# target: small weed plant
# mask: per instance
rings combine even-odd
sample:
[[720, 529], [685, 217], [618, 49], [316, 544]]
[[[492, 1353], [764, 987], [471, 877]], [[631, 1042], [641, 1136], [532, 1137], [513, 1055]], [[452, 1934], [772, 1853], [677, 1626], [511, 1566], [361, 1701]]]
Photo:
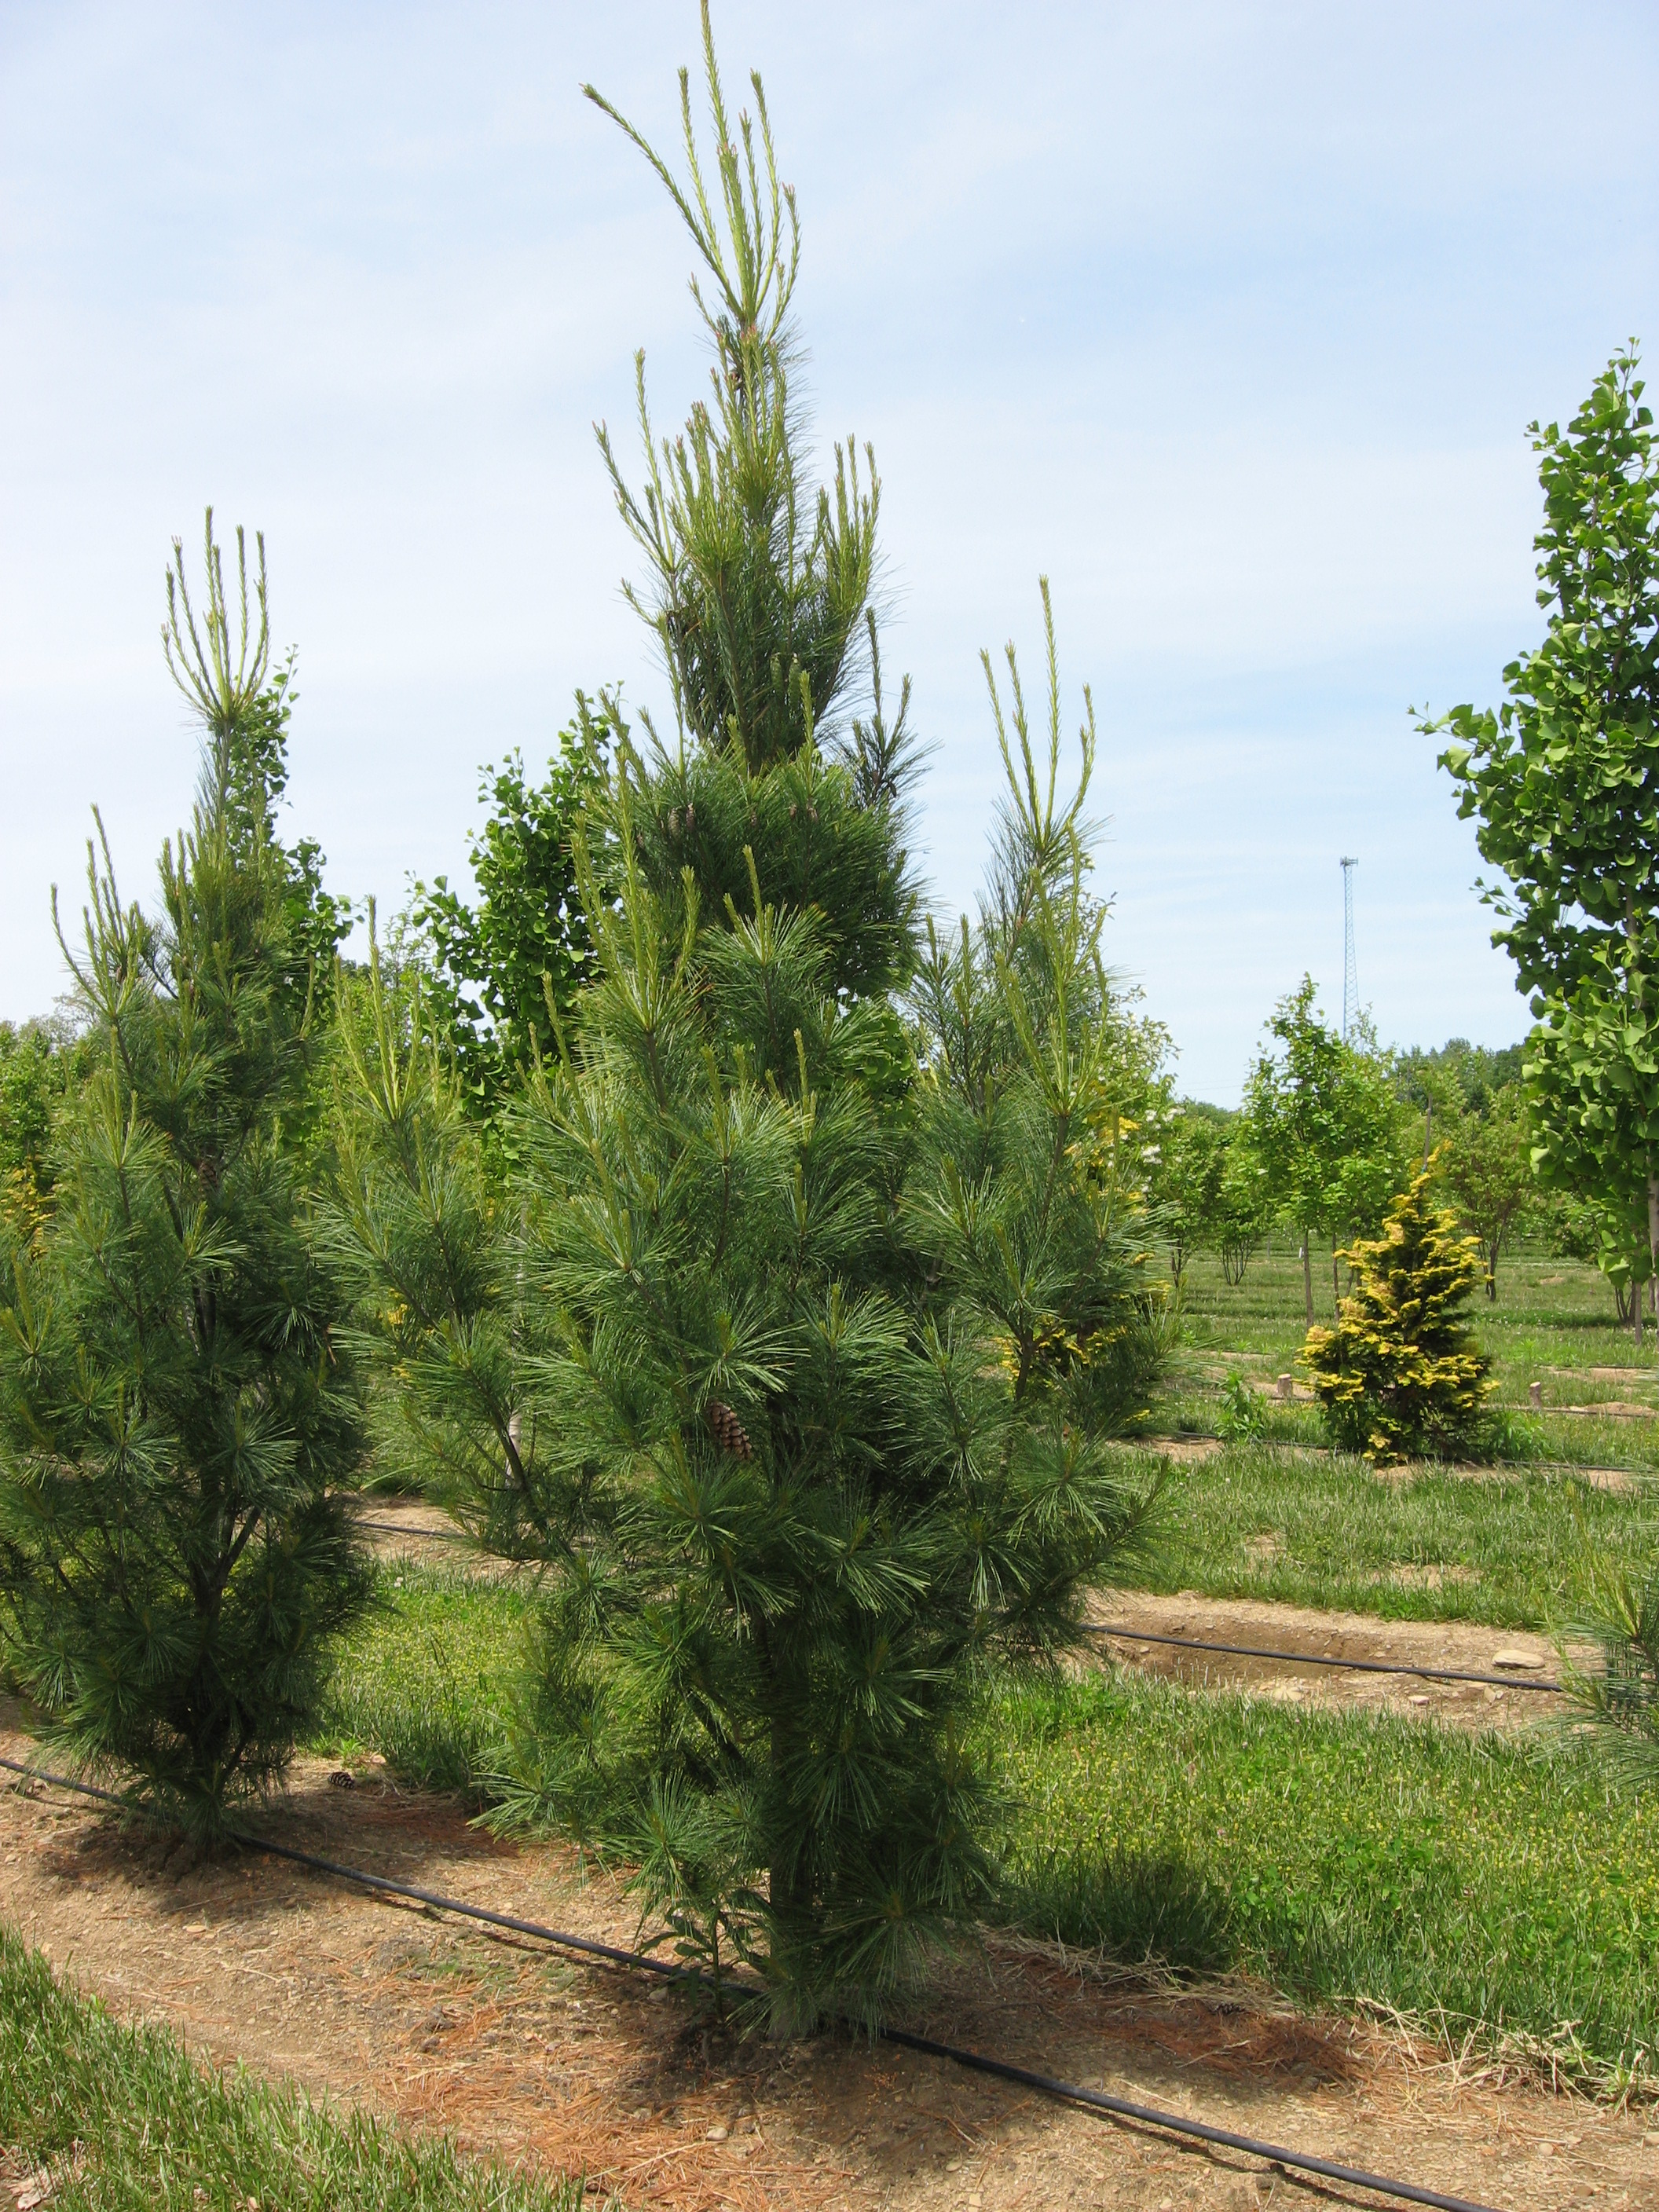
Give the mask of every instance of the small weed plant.
[[1230, 1442], [1247, 1442], [1261, 1437], [1267, 1425], [1267, 1413], [1261, 1393], [1253, 1389], [1243, 1376], [1235, 1375], [1230, 1377], [1224, 1391], [1221, 1408], [1216, 1420], [1217, 1432], [1223, 1440]]

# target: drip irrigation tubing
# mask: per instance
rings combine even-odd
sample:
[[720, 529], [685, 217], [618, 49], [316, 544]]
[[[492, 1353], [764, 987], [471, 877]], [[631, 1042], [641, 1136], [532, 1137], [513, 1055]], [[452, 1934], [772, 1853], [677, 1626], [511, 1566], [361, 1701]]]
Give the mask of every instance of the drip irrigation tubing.
[[360, 1518], [356, 1525], [362, 1528], [402, 1535], [416, 1540], [471, 1543], [471, 1540], [463, 1531], [451, 1528], [420, 1528], [389, 1521]]
[[[1091, 1623], [1085, 1626], [1091, 1635], [1130, 1643], [1152, 1643], [1230, 1656], [1269, 1660], [1290, 1665], [1321, 1667], [1512, 1688], [1547, 1694], [1565, 1694], [1565, 1685], [1553, 1679], [1534, 1680], [1518, 1673], [1500, 1674], [1401, 1662], [1339, 1657], [1267, 1647], [1253, 1647]], [[462, 1531], [406, 1528], [392, 1522], [363, 1521], [359, 1526], [394, 1534], [450, 1541], [470, 1542]]]
[[1120, 1641], [1158, 1644], [1198, 1650], [1276, 1661], [1300, 1666], [1314, 1666], [1487, 1685], [1545, 1693], [1565, 1694], [1565, 1685], [1553, 1679], [1534, 1680], [1521, 1674], [1497, 1674], [1400, 1662], [1340, 1657], [1264, 1647], [1252, 1647], [1090, 1623], [1088, 1633]]
[[[1025, 2088], [1061, 2102], [1249, 2155], [1274, 2166], [1443, 2212], [1496, 2212], [1493, 2207], [1334, 2161], [1018, 2066], [994, 2057], [889, 2026], [877, 2030], [883, 2041]], [[650, 1972], [664, 1979], [701, 1984], [708, 1978], [697, 1968], [674, 1965], [629, 1950], [362, 1870], [238, 1828], [228, 1832], [232, 1841], [373, 1892], [412, 1900], [424, 1906], [544, 1942], [556, 1948], [617, 1967]], [[0, 1769], [129, 1810], [131, 1802], [118, 1794], [0, 1755]]]

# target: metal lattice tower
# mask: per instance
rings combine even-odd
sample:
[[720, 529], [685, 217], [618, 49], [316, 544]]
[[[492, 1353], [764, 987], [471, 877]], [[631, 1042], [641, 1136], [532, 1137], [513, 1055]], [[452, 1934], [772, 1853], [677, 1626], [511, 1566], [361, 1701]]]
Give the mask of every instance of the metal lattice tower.
[[1343, 873], [1344, 926], [1344, 967], [1342, 1034], [1345, 1042], [1348, 1038], [1352, 1024], [1360, 1012], [1357, 978], [1353, 902], [1353, 872], [1358, 864], [1356, 857], [1345, 856], [1340, 860]]

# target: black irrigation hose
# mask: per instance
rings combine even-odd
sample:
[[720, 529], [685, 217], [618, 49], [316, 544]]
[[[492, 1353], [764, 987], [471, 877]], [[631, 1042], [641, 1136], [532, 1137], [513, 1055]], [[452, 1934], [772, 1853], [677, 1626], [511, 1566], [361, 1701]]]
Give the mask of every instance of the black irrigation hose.
[[380, 1531], [417, 1539], [455, 1542], [471, 1542], [471, 1539], [462, 1530], [429, 1528], [419, 1528], [392, 1522], [362, 1518], [356, 1524], [361, 1528]]
[[[1088, 1633], [1121, 1641], [1158, 1644], [1226, 1655], [1265, 1659], [1288, 1664], [1315, 1666], [1516, 1688], [1542, 1693], [1565, 1694], [1565, 1685], [1555, 1680], [1531, 1680], [1521, 1675], [1497, 1674], [1396, 1662], [1344, 1658], [1263, 1647], [1249, 1647], [1147, 1632], [1139, 1632], [1093, 1623], [1086, 1625]], [[397, 1523], [378, 1521], [362, 1521], [360, 1527], [396, 1534], [452, 1541], [471, 1541], [462, 1531], [406, 1528]]]
[[[1247, 2154], [1274, 2165], [1446, 2212], [1495, 2212], [1492, 2207], [1329, 2160], [1042, 2074], [902, 2029], [884, 2027], [878, 2033], [886, 2042], [1028, 2088], [1054, 2100]], [[233, 1830], [232, 1840], [376, 1893], [408, 1899], [428, 1907], [541, 1941], [558, 1948], [621, 1967], [645, 1971], [666, 1979], [702, 1981], [698, 1969], [673, 1966], [642, 1954], [367, 1872], [243, 1831]], [[120, 1808], [129, 1804], [117, 1794], [0, 1755], [0, 1768]]]
[[[607, 1963], [636, 1968], [669, 1978], [684, 1979], [696, 1972], [592, 1939], [553, 1930], [544, 1926], [344, 1865], [243, 1830], [233, 1829], [226, 1832], [232, 1841], [379, 1893], [397, 1896], [490, 1925], [548, 1941]], [[124, 1809], [133, 1809], [130, 1801], [114, 1793], [0, 1755], [0, 1765], [30, 1779], [41, 1781]]]
[[1250, 2154], [1275, 2164], [1447, 2212], [1492, 2212], [1468, 2200], [1300, 2153], [1228, 2130], [1174, 2115], [1104, 2092], [1054, 2080], [1039, 2073], [896, 2028], [884, 2028], [880, 2032], [886, 2041], [1085, 2107]]
[[1270, 1660], [1301, 1666], [1321, 1666], [1347, 1670], [1417, 1676], [1427, 1679], [1492, 1685], [1546, 1693], [1565, 1694], [1565, 1686], [1556, 1680], [1532, 1680], [1521, 1675], [1502, 1675], [1396, 1662], [1338, 1657], [1262, 1647], [1250, 1647], [1088, 1623], [1088, 1633], [1122, 1641], [1159, 1644], [1187, 1649]]

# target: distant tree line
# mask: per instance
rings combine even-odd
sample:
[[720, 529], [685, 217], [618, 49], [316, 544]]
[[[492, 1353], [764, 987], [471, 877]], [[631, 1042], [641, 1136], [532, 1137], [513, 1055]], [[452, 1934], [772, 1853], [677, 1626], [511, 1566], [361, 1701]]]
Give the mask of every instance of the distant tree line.
[[1175, 1275], [1194, 1249], [1215, 1252], [1229, 1283], [1241, 1282], [1251, 1255], [1274, 1233], [1292, 1238], [1302, 1259], [1307, 1321], [1316, 1318], [1315, 1252], [1322, 1249], [1330, 1266], [1332, 1304], [1342, 1296], [1341, 1250], [1355, 1238], [1376, 1234], [1392, 1200], [1426, 1170], [1437, 1198], [1479, 1241], [1486, 1297], [1498, 1297], [1501, 1255], [1523, 1232], [1549, 1237], [1553, 1249], [1587, 1253], [1586, 1227], [1569, 1202], [1541, 1184], [1532, 1170], [1532, 1138], [1519, 1045], [1492, 1051], [1457, 1039], [1439, 1048], [1384, 1052], [1363, 1020], [1346, 1040], [1321, 1016], [1310, 978], [1275, 1008], [1237, 1111], [1171, 1098], [1162, 1105], [1158, 1158], [1149, 1186]]

